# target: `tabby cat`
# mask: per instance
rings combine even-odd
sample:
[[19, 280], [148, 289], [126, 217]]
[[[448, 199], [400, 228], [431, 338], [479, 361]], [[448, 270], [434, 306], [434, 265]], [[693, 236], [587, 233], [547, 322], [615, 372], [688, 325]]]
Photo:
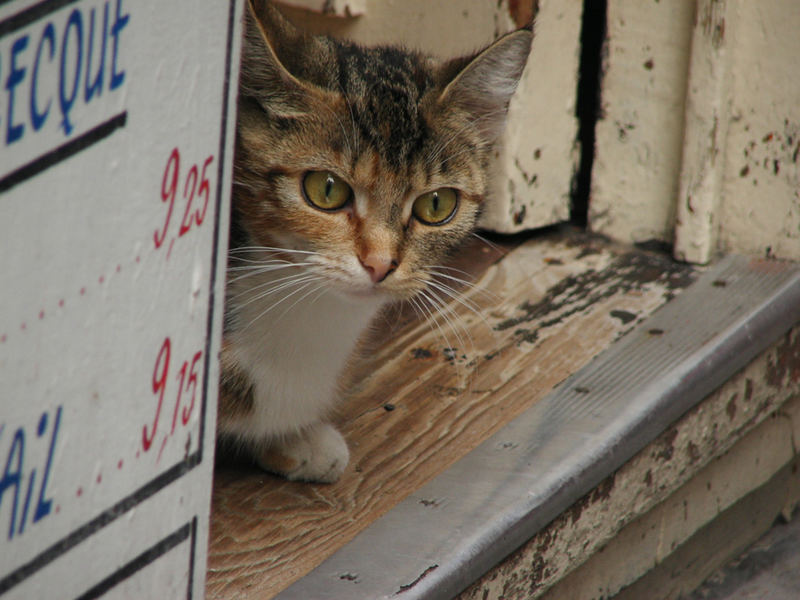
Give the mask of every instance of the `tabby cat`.
[[298, 31], [267, 1], [251, 0], [246, 10], [238, 115], [218, 428], [221, 436], [241, 441], [262, 468], [295, 480], [335, 482], [347, 464], [350, 453], [342, 436], [326, 419], [337, 399], [337, 380], [359, 338], [384, 304], [412, 299], [425, 290], [443, 260], [457, 251], [474, 229], [486, 193], [489, 152], [504, 125], [507, 107], [528, 56], [532, 34], [527, 28], [507, 35], [474, 56], [439, 62], [418, 53], [392, 47], [367, 48]]

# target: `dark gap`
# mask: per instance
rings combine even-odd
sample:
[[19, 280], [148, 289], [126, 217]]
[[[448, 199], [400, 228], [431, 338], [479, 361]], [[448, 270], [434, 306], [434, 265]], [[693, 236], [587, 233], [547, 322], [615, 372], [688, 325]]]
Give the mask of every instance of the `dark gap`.
[[578, 168], [574, 177], [570, 211], [570, 219], [573, 224], [585, 229], [588, 223], [589, 200], [591, 185], [591, 175], [594, 157], [595, 143], [595, 125], [600, 115], [600, 93], [603, 46], [606, 34], [607, 0], [584, 0], [582, 27], [580, 39], [581, 47], [576, 107], [576, 116], [579, 122], [578, 133], [578, 140], [580, 144], [580, 158]]

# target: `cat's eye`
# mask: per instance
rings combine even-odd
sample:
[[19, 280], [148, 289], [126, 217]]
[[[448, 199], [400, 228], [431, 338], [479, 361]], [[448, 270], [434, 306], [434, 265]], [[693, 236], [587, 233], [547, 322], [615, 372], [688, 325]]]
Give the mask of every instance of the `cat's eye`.
[[412, 209], [414, 216], [420, 221], [429, 225], [442, 225], [449, 221], [455, 213], [458, 205], [458, 193], [452, 188], [441, 188], [422, 195], [415, 200]]
[[306, 200], [315, 207], [327, 211], [331, 211], [339, 209], [346, 205], [352, 197], [353, 193], [352, 189], [347, 183], [337, 176], [327, 171], [311, 171], [305, 175], [302, 185]]

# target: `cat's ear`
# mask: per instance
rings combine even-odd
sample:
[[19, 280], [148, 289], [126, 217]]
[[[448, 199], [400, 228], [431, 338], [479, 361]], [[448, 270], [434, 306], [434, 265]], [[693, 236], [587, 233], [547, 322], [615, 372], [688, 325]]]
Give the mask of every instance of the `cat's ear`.
[[245, 33], [243, 41], [240, 93], [244, 96], [256, 99], [268, 110], [277, 115], [289, 117], [305, 113], [311, 110], [310, 99], [320, 92], [316, 86], [302, 79], [308, 70], [307, 63], [319, 62], [329, 53], [323, 41], [297, 29], [282, 16], [272, 3], [264, 0], [248, 0], [245, 18]]
[[516, 88], [530, 51], [533, 35], [530, 29], [521, 29], [503, 36], [487, 48], [470, 59], [456, 59], [444, 64], [441, 71], [448, 82], [439, 98], [440, 106], [457, 108], [465, 112], [476, 125], [489, 143], [494, 142], [502, 132], [510, 99]]

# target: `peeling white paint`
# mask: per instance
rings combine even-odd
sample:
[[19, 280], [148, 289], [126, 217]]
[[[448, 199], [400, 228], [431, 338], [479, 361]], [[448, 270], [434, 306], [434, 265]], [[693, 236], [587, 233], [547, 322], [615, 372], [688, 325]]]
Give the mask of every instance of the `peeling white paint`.
[[601, 114], [596, 126], [596, 146], [589, 211], [589, 222], [591, 229], [625, 242], [640, 242], [650, 240], [672, 242], [682, 143], [683, 117], [694, 5], [683, 0], [663, 0], [659, 2], [643, 2], [636, 0], [608, 0], [606, 53], [601, 83]]

